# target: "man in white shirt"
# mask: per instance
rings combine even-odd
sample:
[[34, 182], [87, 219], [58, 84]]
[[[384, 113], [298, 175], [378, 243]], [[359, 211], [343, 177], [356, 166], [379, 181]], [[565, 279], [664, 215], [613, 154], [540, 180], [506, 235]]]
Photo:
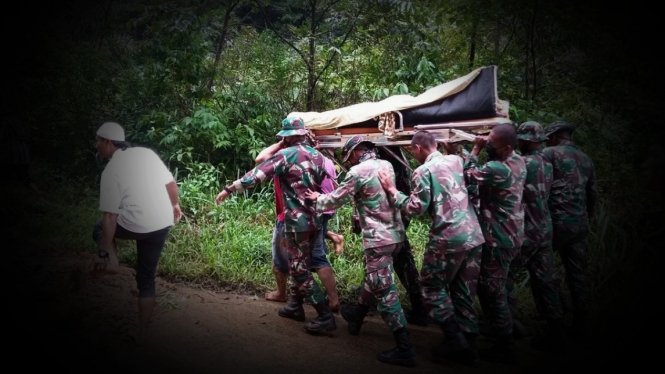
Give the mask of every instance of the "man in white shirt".
[[116, 274], [119, 268], [115, 239], [136, 240], [137, 254], [136, 279], [139, 296], [138, 302], [139, 320], [136, 342], [140, 345], [145, 339], [145, 335], [155, 302], [155, 273], [164, 244], [172, 225], [178, 222], [182, 214], [178, 201], [178, 187], [170, 171], [154, 151], [143, 147], [130, 147], [125, 140], [124, 128], [114, 122], [106, 122], [97, 130], [96, 147], [100, 157], [111, 159], [102, 174], [100, 186], [100, 210], [104, 213], [103, 218], [96, 223], [93, 232], [93, 240], [98, 244], [99, 256], [90, 274], [93, 278]]

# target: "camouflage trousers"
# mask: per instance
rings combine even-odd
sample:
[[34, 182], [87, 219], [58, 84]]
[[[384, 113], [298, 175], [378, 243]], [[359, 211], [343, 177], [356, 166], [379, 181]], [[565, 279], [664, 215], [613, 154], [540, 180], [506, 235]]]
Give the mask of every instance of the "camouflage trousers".
[[405, 238], [402, 248], [396, 252], [393, 258], [394, 271], [408, 295], [420, 295], [421, 291], [420, 286], [420, 277], [409, 241]]
[[[586, 257], [588, 230], [587, 226], [577, 227], [554, 225], [553, 248], [553, 252], [558, 252], [565, 269], [565, 281], [571, 294], [572, 302], [575, 312], [588, 313], [589, 295], [589, 291], [586, 277], [587, 263]], [[560, 280], [555, 280], [557, 285], [561, 284]]]
[[312, 304], [317, 304], [325, 299], [324, 295], [318, 284], [314, 279], [310, 269], [312, 250], [313, 249], [318, 235], [318, 231], [311, 231], [309, 232], [285, 232], [284, 235], [286, 244], [287, 256], [289, 267], [289, 271], [292, 281], [290, 287], [290, 293], [293, 295], [302, 295]]
[[474, 305], [479, 277], [482, 246], [479, 245], [468, 250], [456, 252], [443, 252], [437, 249], [426, 249], [421, 272], [421, 284], [423, 298], [427, 312], [432, 319], [439, 323], [451, 317], [455, 317], [459, 324], [462, 331], [478, 334], [478, 313]]
[[547, 241], [542, 243], [532, 243], [521, 247], [520, 253], [515, 257], [511, 263], [506, 284], [508, 295], [508, 302], [511, 310], [516, 313], [518, 304], [517, 293], [515, 286], [516, 279], [518, 274], [525, 269], [528, 271], [530, 284], [532, 293], [537, 309], [542, 316], [549, 319], [559, 319], [563, 317], [562, 307], [555, 281], [554, 257], [551, 242]]
[[501, 336], [512, 334], [512, 318], [507, 300], [508, 296], [506, 284], [509, 270], [511, 262], [519, 253], [520, 248], [501, 248], [497, 247], [493, 248], [483, 244], [478, 289], [478, 296], [483, 313], [487, 318], [495, 333]]
[[372, 248], [364, 249], [365, 274], [363, 286], [360, 292], [359, 299], [360, 304], [369, 306], [373, 305], [377, 305], [377, 309], [380, 313], [382, 318], [391, 331], [395, 331], [406, 326], [407, 322], [402, 308], [394, 279], [393, 270], [393, 254], [401, 249], [402, 243]]

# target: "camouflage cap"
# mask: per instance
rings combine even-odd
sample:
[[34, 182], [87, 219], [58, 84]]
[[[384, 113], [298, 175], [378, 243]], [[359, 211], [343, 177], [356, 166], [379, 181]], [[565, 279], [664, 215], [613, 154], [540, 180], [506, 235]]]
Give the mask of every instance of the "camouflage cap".
[[556, 121], [544, 127], [544, 135], [547, 137], [559, 131], [568, 131], [572, 132], [576, 129], [573, 125], [568, 123], [564, 121]]
[[346, 142], [342, 150], [343, 158], [342, 163], [346, 162], [349, 157], [351, 153], [356, 147], [362, 143], [364, 143], [370, 147], [370, 148], [374, 148], [374, 143], [368, 140], [360, 135], [355, 135]]
[[517, 138], [523, 140], [534, 142], [542, 142], [548, 138], [544, 135], [544, 130], [542, 125], [535, 121], [528, 121], [523, 123], [518, 127], [517, 132]]
[[284, 137], [300, 135], [306, 135], [308, 131], [305, 126], [304, 122], [301, 118], [297, 117], [286, 117], [282, 122], [282, 130], [276, 135], [279, 137]]

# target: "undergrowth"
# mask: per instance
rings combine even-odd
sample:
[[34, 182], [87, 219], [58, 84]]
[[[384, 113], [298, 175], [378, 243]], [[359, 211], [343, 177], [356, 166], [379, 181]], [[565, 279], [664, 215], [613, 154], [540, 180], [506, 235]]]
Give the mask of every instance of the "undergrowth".
[[[271, 242], [275, 216], [273, 190], [269, 183], [245, 192], [232, 195], [221, 207], [214, 204], [215, 191], [201, 192], [181, 203], [187, 215], [172, 229], [159, 262], [158, 275], [170, 280], [213, 289], [221, 289], [249, 294], [259, 294], [274, 289], [275, 284], [271, 268]], [[98, 206], [98, 191], [92, 180], [68, 180], [50, 176], [46, 170], [38, 182], [42, 190], [41, 195], [14, 182], [3, 183], [3, 192], [7, 202], [3, 208], [3, 222], [11, 231], [14, 245], [38, 245], [46, 250], [53, 249], [79, 251], [93, 254], [97, 251], [91, 236], [93, 224], [102, 216]], [[612, 324], [614, 316], [621, 316], [622, 310], [615, 305], [623, 299], [622, 292], [628, 292], [646, 277], [641, 271], [645, 260], [655, 255], [647, 240], [655, 234], [649, 225], [636, 225], [640, 210], [627, 210], [602, 199], [592, 223], [588, 247], [588, 275], [592, 300], [592, 314], [599, 325]], [[334, 270], [339, 294], [342, 301], [355, 302], [363, 277], [362, 238], [351, 233], [351, 206], [343, 206], [330, 222], [330, 229], [345, 236], [344, 252], [340, 256], [328, 255]], [[534, 329], [541, 329], [545, 322], [539, 317], [532, 297], [526, 272], [520, 272], [517, 284], [520, 318]], [[429, 219], [413, 218], [407, 232], [419, 269], [422, 264], [422, 256], [429, 229]], [[129, 266], [135, 266], [135, 249], [132, 241], [118, 241], [119, 257], [121, 262]], [[401, 299], [405, 306], [410, 305], [404, 289], [396, 278]], [[558, 256], [556, 260], [559, 273], [563, 270]], [[562, 281], [562, 295], [568, 298], [567, 291]], [[635, 204], [646, 197], [635, 196]]]

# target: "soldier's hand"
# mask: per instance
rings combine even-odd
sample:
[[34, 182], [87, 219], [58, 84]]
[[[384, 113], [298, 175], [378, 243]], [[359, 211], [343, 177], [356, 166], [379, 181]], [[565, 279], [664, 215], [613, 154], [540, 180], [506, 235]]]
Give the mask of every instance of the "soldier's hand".
[[379, 171], [379, 182], [381, 182], [381, 186], [384, 190], [388, 190], [395, 186], [395, 185], [392, 178], [389, 173], [384, 170], [380, 170], [382, 171]]
[[487, 141], [487, 136], [477, 136], [474, 141], [474, 146], [484, 147], [486, 145]]
[[316, 201], [320, 193], [313, 191], [312, 191], [308, 189], [305, 193], [305, 197], [307, 200]]
[[487, 142], [487, 136], [477, 136], [474, 141], [474, 146], [470, 154], [477, 157], [480, 152], [485, 146]]
[[223, 191], [219, 193], [216, 198], [216, 204], [218, 205], [222, 203], [229, 195], [226, 191]]

